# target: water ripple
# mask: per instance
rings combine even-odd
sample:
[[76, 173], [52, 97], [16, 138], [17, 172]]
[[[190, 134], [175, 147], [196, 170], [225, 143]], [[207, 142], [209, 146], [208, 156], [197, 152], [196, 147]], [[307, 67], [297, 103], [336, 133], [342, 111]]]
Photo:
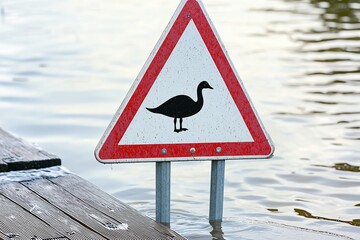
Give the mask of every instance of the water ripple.
[[[340, 239], [358, 239], [360, 207], [359, 145], [360, 135], [360, 5], [357, 0], [336, 1], [330, 0], [262, 0], [254, 1], [213, 0], [204, 3], [239, 72], [260, 115], [277, 148], [274, 158], [267, 160], [227, 161], [226, 166], [224, 220], [221, 226], [208, 224], [208, 212], [210, 163], [180, 163], [172, 165], [172, 227], [190, 239]], [[41, 143], [42, 147], [61, 156], [66, 167], [99, 185], [104, 189], [149, 216], [154, 218], [154, 165], [148, 164], [102, 166], [93, 158], [93, 150], [164, 28], [177, 4], [177, 1], [94, 1], [55, 1], [50, 4], [43, 0], [14, 1], [2, 0], [0, 5], [0, 94], [1, 126], [25, 138]]]

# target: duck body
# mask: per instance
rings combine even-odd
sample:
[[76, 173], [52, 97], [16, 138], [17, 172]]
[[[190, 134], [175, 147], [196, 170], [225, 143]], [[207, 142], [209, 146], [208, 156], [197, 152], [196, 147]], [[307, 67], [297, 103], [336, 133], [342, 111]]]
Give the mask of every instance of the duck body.
[[[155, 108], [146, 108], [151, 112], [161, 114], [169, 117], [176, 118], [185, 118], [194, 115], [200, 111], [203, 105], [203, 102], [201, 105], [196, 103], [191, 97], [184, 95], [179, 95], [172, 98], [171, 98], [159, 106]], [[190, 108], [189, 107], [189, 106], [194, 106]]]
[[[194, 115], [198, 113], [202, 108], [204, 103], [204, 99], [202, 94], [202, 90], [206, 88], [213, 89], [205, 80], [198, 85], [197, 90], [197, 101], [194, 101], [191, 97], [184, 95], [178, 95], [171, 98], [163, 103], [159, 106], [155, 108], [145, 108], [150, 112], [164, 115], [169, 117], [174, 118], [174, 132], [186, 131], [187, 129], [182, 127], [183, 118], [189, 117]], [[176, 126], [177, 119], [180, 119], [180, 128], [177, 130]]]

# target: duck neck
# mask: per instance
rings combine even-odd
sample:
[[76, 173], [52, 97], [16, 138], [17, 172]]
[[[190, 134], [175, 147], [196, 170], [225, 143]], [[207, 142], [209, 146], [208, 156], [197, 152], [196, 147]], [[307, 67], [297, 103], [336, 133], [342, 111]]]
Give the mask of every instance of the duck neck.
[[203, 100], [204, 102], [202, 92], [202, 88], [198, 87], [197, 90], [197, 104], [198, 104], [202, 106], [203, 104]]

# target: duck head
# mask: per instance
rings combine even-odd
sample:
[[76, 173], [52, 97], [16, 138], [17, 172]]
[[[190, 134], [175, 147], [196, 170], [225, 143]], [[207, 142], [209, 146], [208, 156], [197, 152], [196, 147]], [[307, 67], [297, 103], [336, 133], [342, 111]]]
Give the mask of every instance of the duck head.
[[208, 88], [209, 89], [213, 89], [209, 84], [207, 81], [203, 81], [198, 85], [198, 89], [203, 89]]

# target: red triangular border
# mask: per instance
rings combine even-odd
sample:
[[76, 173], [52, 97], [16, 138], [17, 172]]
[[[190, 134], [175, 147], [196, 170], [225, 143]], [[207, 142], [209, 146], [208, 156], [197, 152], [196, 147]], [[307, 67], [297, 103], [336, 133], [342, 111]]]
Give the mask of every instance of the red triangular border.
[[[272, 145], [261, 125], [245, 92], [239, 81], [236, 73], [233, 69], [231, 63], [202, 7], [197, 0], [188, 0], [182, 2], [183, 6], [173, 18], [175, 20], [161, 42], [158, 49], [149, 63], [140, 80], [134, 90], [131, 96], [127, 96], [128, 102], [122, 105], [99, 144], [95, 152], [97, 159], [103, 163], [120, 162], [154, 161], [177, 160], [185, 160], [189, 159], [200, 160], [255, 158], [265, 158], [271, 156], [273, 149]], [[191, 19], [197, 28], [217, 67], [254, 140], [254, 142], [234, 142], [202, 143], [156, 144], [118, 145], [124, 134], [151, 88], [187, 26]], [[190, 152], [190, 148], [196, 148], [195, 154]], [[216, 152], [216, 147], [221, 147], [221, 152]], [[161, 153], [164, 148], [166, 149], [166, 154]]]

